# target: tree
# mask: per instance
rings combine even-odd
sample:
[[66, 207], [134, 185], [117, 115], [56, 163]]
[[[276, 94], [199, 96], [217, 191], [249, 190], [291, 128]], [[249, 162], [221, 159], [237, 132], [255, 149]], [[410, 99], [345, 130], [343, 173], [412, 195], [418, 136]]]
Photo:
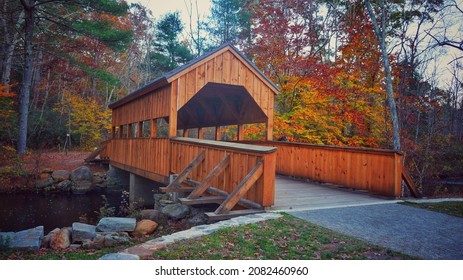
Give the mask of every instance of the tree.
[[[88, 37], [103, 42], [116, 50], [121, 50], [125, 48], [130, 39], [131, 35], [130, 31], [118, 31], [108, 20], [91, 18], [85, 17], [85, 11], [89, 12], [107, 13], [113, 15], [124, 15], [127, 11], [127, 4], [112, 0], [100, 0], [96, 1], [82, 0], [69, 1], [51, 0], [20, 0], [24, 13], [24, 67], [19, 99], [19, 135], [17, 152], [21, 154], [25, 153], [26, 147], [28, 128], [29, 106], [33, 75], [34, 41], [36, 28], [41, 27], [41, 32], [47, 32], [50, 27], [58, 27], [66, 33], [70, 33]], [[68, 16], [61, 14], [64, 12], [69, 12]], [[83, 13], [74, 13], [79, 10]]]
[[251, 1], [241, 0], [212, 0], [211, 15], [209, 18], [209, 25], [207, 29], [215, 45], [220, 45], [229, 42], [235, 42], [239, 39], [248, 38], [250, 37], [250, 16], [247, 7]]
[[165, 15], [156, 23], [154, 35], [153, 50], [148, 53], [148, 60], [151, 66], [152, 71], [155, 77], [159, 76], [187, 62], [193, 58], [187, 47], [179, 42], [179, 37], [183, 30], [183, 24], [180, 19], [178, 12], [170, 13]]
[[[369, 0], [365, 0], [365, 4], [369, 15], [371, 19], [376, 37], [379, 43], [382, 55], [383, 65], [384, 70], [386, 79], [385, 83], [388, 100], [389, 109], [390, 117], [392, 122], [393, 144], [393, 148], [398, 151], [400, 151], [401, 147], [399, 127], [399, 122], [392, 81], [391, 67], [386, 43], [387, 35], [387, 9], [388, 9], [384, 0], [379, 1], [379, 10], [380, 14], [379, 19], [377, 16]], [[378, 23], [379, 20], [380, 26]]]
[[440, 23], [444, 26], [440, 26], [437, 32], [433, 32], [433, 30], [429, 30], [427, 33], [432, 37], [439, 46], [445, 46], [453, 48], [463, 52], [463, 38], [461, 37], [461, 33], [463, 14], [463, 7], [461, 2], [458, 3], [456, 0], [449, 0], [447, 5], [441, 10], [442, 17]]

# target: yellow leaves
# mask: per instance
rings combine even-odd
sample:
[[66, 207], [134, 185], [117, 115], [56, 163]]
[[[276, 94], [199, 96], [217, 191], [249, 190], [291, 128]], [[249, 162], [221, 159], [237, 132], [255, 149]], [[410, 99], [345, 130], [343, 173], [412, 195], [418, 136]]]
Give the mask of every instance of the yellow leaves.
[[102, 140], [104, 135], [108, 135], [111, 128], [111, 110], [102, 108], [97, 101], [91, 98], [84, 98], [78, 95], [66, 94], [61, 105], [65, 107], [69, 115], [70, 126], [71, 134], [76, 134], [80, 135], [80, 144], [86, 147], [92, 147]]

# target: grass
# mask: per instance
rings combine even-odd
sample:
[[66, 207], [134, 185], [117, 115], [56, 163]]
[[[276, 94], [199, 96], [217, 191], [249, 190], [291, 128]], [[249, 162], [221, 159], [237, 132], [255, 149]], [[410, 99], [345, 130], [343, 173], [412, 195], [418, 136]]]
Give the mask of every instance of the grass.
[[[282, 218], [235, 227], [226, 228], [205, 236], [194, 239], [178, 242], [158, 251], [147, 259], [190, 260], [232, 260], [236, 259], [265, 260], [315, 260], [319, 259], [326, 260], [332, 259], [345, 260], [360, 260], [417, 259], [414, 257], [398, 253], [340, 234], [286, 214]], [[98, 250], [70, 249], [55, 251], [48, 249], [42, 249], [38, 251], [0, 251], [0, 259], [69, 260], [91, 260], [100, 258], [104, 254], [121, 251], [126, 247], [132, 246], [147, 240], [138, 240], [137, 242], [123, 246]], [[172, 233], [173, 229], [169, 228], [161, 231], [150, 238], [155, 238], [161, 235]]]
[[189, 260], [187, 259], [218, 260], [227, 259], [280, 260], [346, 259], [350, 260], [389, 259], [414, 259], [412, 257], [401, 254], [354, 239], [317, 226], [294, 217], [285, 214], [282, 218], [243, 226], [227, 228], [203, 237], [176, 243], [158, 251], [148, 259]]
[[401, 204], [418, 208], [426, 209], [429, 210], [446, 214], [459, 217], [463, 217], [463, 201], [451, 201], [447, 202], [425, 203], [403, 202]]
[[11, 249], [3, 251], [0, 251], [0, 259], [7, 260], [31, 260], [29, 259], [38, 260], [95, 260], [106, 254], [110, 253], [117, 252], [117, 248], [107, 248], [99, 250], [91, 249], [93, 250], [73, 249], [65, 249], [56, 251], [47, 249], [41, 249], [37, 251], [19, 250], [15, 250]]

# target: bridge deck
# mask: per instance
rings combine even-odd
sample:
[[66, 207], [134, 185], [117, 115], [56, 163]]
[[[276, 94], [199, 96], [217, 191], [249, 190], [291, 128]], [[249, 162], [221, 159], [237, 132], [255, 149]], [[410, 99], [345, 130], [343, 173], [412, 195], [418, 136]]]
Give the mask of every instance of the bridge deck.
[[394, 203], [398, 201], [392, 199], [373, 195], [364, 191], [355, 191], [350, 189], [342, 188], [328, 184], [323, 184], [299, 180], [295, 180], [284, 176], [276, 176], [275, 192], [275, 205], [268, 210], [275, 211], [283, 211], [332, 208], [361, 205], [365, 205], [389, 203]]

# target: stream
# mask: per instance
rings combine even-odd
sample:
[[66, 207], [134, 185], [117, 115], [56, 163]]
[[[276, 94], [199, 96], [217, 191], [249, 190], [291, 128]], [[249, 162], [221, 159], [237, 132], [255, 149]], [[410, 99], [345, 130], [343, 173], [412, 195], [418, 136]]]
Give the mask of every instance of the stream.
[[[45, 234], [56, 228], [71, 227], [73, 222], [79, 222], [83, 217], [86, 223], [95, 224], [98, 222], [98, 210], [105, 204], [101, 194], [94, 193], [83, 195], [61, 194], [0, 194], [0, 231], [18, 231], [33, 228], [37, 226], [44, 226]], [[110, 207], [116, 207], [116, 213], [121, 201], [122, 189], [116, 190], [107, 190], [104, 194]]]

